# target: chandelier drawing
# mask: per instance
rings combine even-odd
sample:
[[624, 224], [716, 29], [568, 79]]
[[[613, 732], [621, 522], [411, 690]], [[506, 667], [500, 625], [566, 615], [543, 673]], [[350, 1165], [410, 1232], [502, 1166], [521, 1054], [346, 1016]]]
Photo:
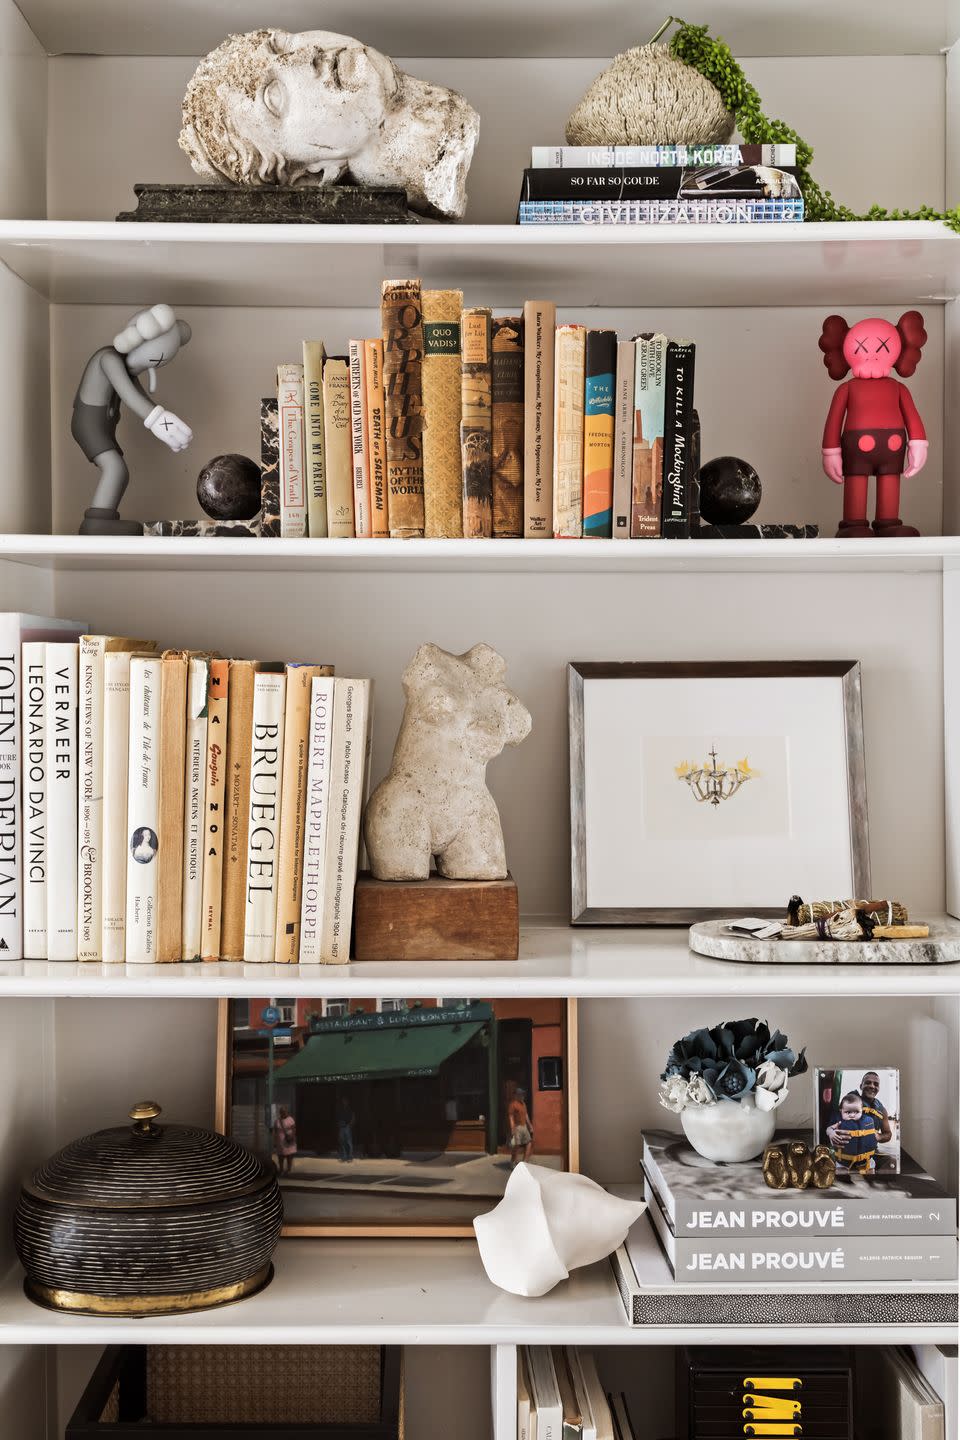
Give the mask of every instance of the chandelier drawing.
[[675, 768], [677, 778], [686, 783], [698, 803], [707, 802], [716, 807], [737, 793], [746, 781], [756, 776], [757, 772], [751, 770], [746, 756], [731, 767], [725, 767], [719, 762], [715, 744], [709, 753], [709, 759], [699, 766], [690, 764], [685, 761]]

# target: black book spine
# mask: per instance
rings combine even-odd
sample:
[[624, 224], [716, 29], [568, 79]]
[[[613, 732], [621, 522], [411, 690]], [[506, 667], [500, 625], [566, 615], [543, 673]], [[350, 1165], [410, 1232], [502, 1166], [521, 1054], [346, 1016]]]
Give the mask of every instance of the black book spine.
[[260, 411], [261, 425], [261, 507], [262, 535], [269, 537], [280, 537], [280, 480], [279, 471], [280, 449], [278, 400], [276, 396], [262, 398]]
[[670, 539], [685, 538], [690, 536], [689, 492], [691, 483], [690, 466], [690, 444], [692, 424], [695, 347], [693, 343], [670, 341], [667, 348], [664, 427], [663, 472], [661, 507], [661, 536]]
[[691, 421], [689, 459], [689, 483], [688, 492], [689, 534], [695, 537], [700, 527], [700, 484], [699, 477], [701, 461], [701, 430], [699, 414], [694, 406], [691, 411]]
[[642, 169], [525, 169], [521, 200], [613, 200], [651, 198], [678, 198], [685, 171], [677, 166]]

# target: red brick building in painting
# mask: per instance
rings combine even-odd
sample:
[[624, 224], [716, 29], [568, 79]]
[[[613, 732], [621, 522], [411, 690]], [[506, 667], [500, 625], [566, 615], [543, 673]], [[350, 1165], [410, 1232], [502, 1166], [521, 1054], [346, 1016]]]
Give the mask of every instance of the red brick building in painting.
[[300, 1153], [322, 1155], [336, 1151], [336, 1111], [345, 1094], [356, 1117], [359, 1148], [368, 1155], [410, 1155], [455, 1151], [492, 1154], [507, 1151], [507, 1109], [518, 1087], [524, 1090], [534, 1132], [533, 1159], [565, 1156], [564, 1002], [557, 999], [520, 999], [485, 1002], [440, 997], [413, 1001], [390, 999], [317, 999], [268, 997], [231, 1002], [233, 1037], [232, 1091], [235, 1132], [261, 1151], [267, 1143], [270, 1119], [278, 1104], [287, 1104], [296, 1116]]

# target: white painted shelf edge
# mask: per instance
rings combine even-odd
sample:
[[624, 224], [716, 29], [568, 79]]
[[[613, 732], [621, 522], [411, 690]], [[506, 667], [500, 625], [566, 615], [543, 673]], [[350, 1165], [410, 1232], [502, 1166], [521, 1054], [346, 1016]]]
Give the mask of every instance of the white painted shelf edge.
[[[824, 1343], [824, 1327], [785, 1328], [773, 1336], [767, 1327], [629, 1326], [608, 1261], [578, 1271], [544, 1298], [524, 1299], [501, 1292], [486, 1279], [473, 1241], [284, 1240], [275, 1255], [276, 1278], [263, 1293], [238, 1304], [196, 1314], [131, 1320], [67, 1315], [38, 1308], [24, 1296], [22, 1270], [15, 1266], [0, 1288], [0, 1344], [43, 1344], [182, 1343], [235, 1344], [334, 1343], [421, 1344], [559, 1344], [629, 1345], [738, 1342], [747, 1343]], [[956, 1329], [948, 1325], [898, 1325], [885, 1334], [884, 1327], [830, 1326], [830, 1343], [952, 1343]]]
[[82, 537], [75, 535], [8, 534], [0, 537], [0, 559], [53, 570], [228, 570], [454, 572], [470, 571], [640, 573], [665, 571], [718, 572], [939, 572], [960, 564], [960, 536], [934, 536], [898, 539], [734, 540], [666, 540], [620, 541], [597, 539], [564, 540], [470, 539], [282, 539], [215, 537]]
[[[960, 996], [960, 965], [926, 966], [740, 965], [695, 955], [688, 948], [686, 928], [572, 928], [562, 922], [533, 919], [521, 925], [520, 959], [515, 963], [425, 962], [365, 962], [334, 966], [260, 964], [228, 962], [151, 965], [104, 965], [38, 961], [0, 962], [0, 997], [93, 998], [259, 998], [276, 993], [312, 998], [400, 996], [411, 999], [466, 993], [479, 997], [690, 997], [862, 995], [866, 987], [875, 996]], [[960, 923], [946, 917], [931, 917], [959, 930]]]

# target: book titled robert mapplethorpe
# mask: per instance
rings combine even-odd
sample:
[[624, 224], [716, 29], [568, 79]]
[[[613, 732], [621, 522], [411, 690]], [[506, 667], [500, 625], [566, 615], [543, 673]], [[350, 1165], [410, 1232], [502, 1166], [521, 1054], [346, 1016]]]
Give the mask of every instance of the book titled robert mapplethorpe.
[[[900, 1174], [865, 1176], [841, 1173], [828, 1191], [789, 1189], [778, 1191], [768, 1187], [757, 1162], [716, 1165], [699, 1157], [682, 1136], [653, 1129], [643, 1134], [643, 1166], [656, 1191], [671, 1227], [677, 1235], [692, 1234], [705, 1238], [738, 1235], [825, 1234], [883, 1235], [956, 1234], [958, 1202], [910, 1157], [902, 1152]], [[778, 1138], [810, 1140], [806, 1133], [786, 1131]]]

